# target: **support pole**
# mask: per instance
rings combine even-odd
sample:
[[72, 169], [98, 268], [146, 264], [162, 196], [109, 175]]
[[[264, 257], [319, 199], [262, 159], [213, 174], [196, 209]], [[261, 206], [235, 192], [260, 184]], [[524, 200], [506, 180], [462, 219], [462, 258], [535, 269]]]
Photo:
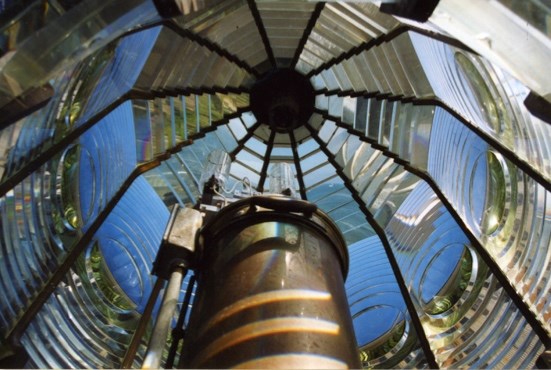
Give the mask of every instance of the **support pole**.
[[180, 294], [181, 286], [188, 269], [192, 267], [194, 257], [195, 241], [197, 233], [202, 224], [202, 215], [198, 210], [175, 206], [172, 211], [160, 248], [153, 266], [152, 273], [161, 279], [168, 280], [168, 284], [166, 288], [161, 306], [148, 346], [142, 367], [144, 369], [160, 369], [168, 335], [171, 329], [171, 325]]
[[154, 306], [157, 301], [158, 296], [165, 282], [164, 280], [157, 278], [154, 286], [144, 311], [136, 329], [120, 367], [122, 369], [131, 369], [134, 361], [136, 353], [147, 328]]
[[164, 294], [161, 308], [159, 313], [150, 339], [142, 368], [145, 369], [157, 369], [161, 368], [161, 363], [166, 342], [170, 329], [170, 325], [174, 315], [180, 292], [183, 279], [187, 271], [184, 267], [178, 266], [172, 270], [168, 284]]

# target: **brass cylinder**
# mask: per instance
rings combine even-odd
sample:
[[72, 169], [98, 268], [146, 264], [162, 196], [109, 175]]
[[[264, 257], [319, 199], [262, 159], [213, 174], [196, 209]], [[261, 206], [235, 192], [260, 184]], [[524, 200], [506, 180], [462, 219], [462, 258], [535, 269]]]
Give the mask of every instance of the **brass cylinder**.
[[[344, 288], [348, 262], [345, 244], [338, 230], [329, 218], [307, 202], [283, 199], [249, 199], [229, 205], [208, 223], [201, 234], [200, 259], [197, 271], [198, 288], [188, 327], [181, 366], [192, 368], [335, 368], [360, 367], [356, 343]], [[274, 209], [259, 207], [257, 203]]]

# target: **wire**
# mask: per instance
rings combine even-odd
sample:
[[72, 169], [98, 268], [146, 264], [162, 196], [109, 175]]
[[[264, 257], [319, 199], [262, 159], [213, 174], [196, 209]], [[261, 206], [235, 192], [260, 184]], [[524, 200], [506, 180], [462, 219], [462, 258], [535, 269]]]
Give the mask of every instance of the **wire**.
[[[239, 184], [243, 185], [243, 192], [244, 192], [248, 191], [248, 195], [252, 196], [252, 186], [250, 181], [248, 177], [244, 177], [242, 180], [238, 180], [232, 187], [231, 189], [222, 188], [225, 194], [226, 193], [230, 193], [230, 194], [234, 192]], [[224, 196], [215, 191], [216, 195], [221, 195], [223, 198]]]
[[226, 193], [233, 193], [239, 184], [242, 184], [243, 182], [242, 180], [238, 180], [232, 187], [230, 190], [228, 190], [224, 188], [223, 191]]
[[[213, 192], [217, 195], [221, 197], [222, 197], [224, 203], [223, 206], [225, 207], [227, 204], [227, 200], [226, 196], [222, 193], [218, 192], [217, 190], [213, 188]], [[226, 192], [225, 189], [224, 192]]]
[[249, 181], [248, 177], [244, 177], [242, 181], [243, 185], [245, 185], [247, 186], [249, 191], [249, 195], [251, 196], [253, 195], [252, 192], [252, 188], [250, 180]]

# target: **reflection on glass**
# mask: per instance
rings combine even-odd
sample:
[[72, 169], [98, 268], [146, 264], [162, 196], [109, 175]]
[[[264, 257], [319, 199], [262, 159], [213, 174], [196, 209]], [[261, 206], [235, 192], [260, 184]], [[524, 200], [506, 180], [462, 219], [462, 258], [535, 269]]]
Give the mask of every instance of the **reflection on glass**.
[[360, 241], [349, 246], [350, 260], [350, 272], [345, 285], [359, 349], [360, 358], [363, 368], [423, 368], [426, 364], [414, 329], [409, 322], [406, 306], [380, 240], [376, 235]]
[[0, 252], [0, 269], [3, 273], [2, 284], [10, 286], [0, 293], [1, 330], [3, 334], [11, 330], [16, 321], [29, 306], [64, 260], [67, 252], [73, 250], [81, 241], [83, 235], [118, 190], [136, 164], [135, 149], [133, 144], [130, 105], [121, 106], [105, 117], [74, 142], [4, 196], [0, 202], [3, 227], [1, 238], [3, 248]]
[[[542, 162], [550, 156], [551, 126], [530, 115], [523, 101], [530, 90], [505, 71], [476, 55], [412, 32], [409, 35], [417, 51], [427, 78], [429, 79], [435, 96], [463, 118], [462, 123], [501, 145], [499, 151], [518, 158], [526, 166], [539, 173], [549, 182], [551, 167]], [[480, 85], [480, 91], [473, 91]]]
[[104, 296], [105, 300], [122, 310], [129, 310], [135, 308], [135, 304], [133, 304], [114, 278], [113, 277], [106, 263], [106, 259], [97, 243], [94, 243], [89, 252], [89, 256], [87, 259], [93, 278], [93, 283], [98, 291]]
[[549, 192], [529, 176], [504, 157], [456, 119], [448, 114], [437, 111], [433, 124], [429, 154], [429, 172], [457, 212], [481, 244], [505, 273], [510, 282], [536, 314], [544, 329], [550, 333], [551, 328], [546, 317], [551, 303], [547, 298], [550, 292], [547, 284], [550, 275], [549, 260], [551, 235], [548, 231], [550, 220], [546, 215]]
[[38, 158], [51, 159], [52, 155], [47, 150], [85, 123], [89, 119], [95, 116], [102, 110], [129, 91], [140, 72], [160, 29], [156, 27], [124, 37], [87, 58], [73, 69], [65, 70], [56, 77], [58, 81], [54, 85], [59, 94], [51, 100], [52, 105], [37, 112], [38, 117], [30, 116], [26, 118], [15, 146], [10, 149], [6, 172], [4, 180], [21, 170], [33, 160]]
[[[202, 129], [206, 129], [215, 124], [219, 124], [223, 121], [226, 114], [235, 114], [244, 102], [248, 102], [248, 94], [221, 94], [211, 95], [206, 94], [202, 95], [195, 95], [160, 98], [156, 98], [152, 100], [142, 100], [136, 99], [132, 100], [132, 105], [134, 120], [134, 127], [136, 135], [136, 149], [139, 163], [149, 161], [175, 147], [183, 145], [185, 140], [196, 136]], [[214, 114], [213, 107], [218, 105], [220, 110]], [[226, 142], [231, 139], [222, 134], [221, 136]]]
[[211, 108], [211, 118], [213, 122], [214, 122], [218, 121], [222, 119], [224, 114], [224, 102], [221, 96], [219, 95], [213, 95], [210, 100]]
[[136, 150], [138, 161], [143, 162], [153, 158], [153, 150], [151, 140], [152, 135], [150, 121], [149, 102], [144, 100], [132, 100], [132, 111], [134, 118], [134, 127], [136, 138]]
[[172, 138], [172, 133], [173, 131], [168, 118], [170, 118], [170, 112], [165, 112], [162, 99], [156, 99], [153, 101], [148, 102], [150, 124], [151, 128], [151, 139], [153, 154], [155, 156], [162, 154], [171, 146], [170, 142]]
[[[80, 226], [78, 203], [78, 199], [75, 199], [78, 187], [79, 146], [72, 146], [63, 154], [58, 166], [57, 178], [58, 182], [55, 187], [61, 190], [60, 191], [61, 218], [70, 228], [74, 229]], [[63, 232], [63, 226], [58, 224], [55, 229], [59, 232]]]
[[431, 315], [441, 314], [447, 311], [454, 305], [455, 305], [467, 287], [471, 277], [473, 263], [471, 255], [467, 247], [457, 244], [453, 244], [443, 248], [432, 258], [425, 270], [421, 279], [421, 299], [425, 312]]
[[20, 43], [25, 41], [29, 37], [48, 23], [54, 20], [63, 13], [63, 9], [57, 6], [52, 6], [51, 1], [35, 2], [22, 6], [14, 2], [3, 2], [0, 12], [9, 12], [13, 14], [14, 10], [19, 10], [14, 20], [4, 25], [0, 29], [0, 57], [11, 51], [16, 50]]
[[470, 58], [470, 57], [460, 52], [455, 52], [455, 59], [466, 78], [471, 88], [471, 90], [479, 106], [491, 128], [498, 133], [502, 131], [502, 122], [506, 119], [503, 101], [490, 90], [496, 91], [494, 86], [492, 90], [488, 84], [493, 84], [491, 80], [483, 78], [474, 62]]
[[199, 127], [204, 128], [210, 126], [212, 121], [211, 106], [211, 99], [210, 95], [199, 95], [198, 100], [199, 120]]
[[[392, 102], [375, 98], [367, 98], [359, 97], [352, 100], [335, 95], [328, 96], [330, 104], [328, 111], [323, 102], [328, 99], [316, 99], [316, 107], [321, 110], [325, 110], [330, 117], [336, 117], [341, 126], [348, 126], [354, 129], [358, 135], [365, 137], [367, 141], [381, 145], [410, 163], [423, 169], [426, 168], [430, 131], [435, 110], [429, 105], [415, 105], [398, 101]], [[332, 123], [325, 123], [320, 132], [320, 137], [325, 141], [333, 128]], [[334, 136], [330, 148], [332, 152], [343, 143]], [[344, 103], [349, 104], [343, 109]]]
[[278, 4], [277, 2], [261, 2], [257, 4], [258, 10], [266, 29], [266, 33], [274, 55], [278, 67], [289, 67], [292, 59], [303, 36], [303, 31], [307, 26], [309, 20], [316, 5], [310, 2], [290, 2]]
[[293, 174], [291, 166], [287, 163], [283, 162], [274, 163], [271, 168], [269, 174], [269, 192], [277, 194], [283, 194], [289, 196], [295, 196], [295, 188], [294, 183], [295, 175]]
[[202, 191], [205, 185], [214, 179], [213, 187], [217, 191], [222, 192], [225, 188], [226, 182], [229, 174], [231, 163], [231, 158], [227, 153], [221, 150], [216, 150], [208, 154], [207, 160], [203, 168], [201, 175], [199, 188]]
[[[390, 322], [391, 326], [388, 331], [382, 333], [379, 337], [375, 338], [377, 341], [366, 341], [361, 344], [359, 343], [360, 358], [365, 368], [369, 368], [369, 362], [379, 358], [387, 354], [393, 350], [403, 338], [404, 336], [406, 324], [402, 319], [398, 325], [394, 322]], [[385, 319], [384, 315], [375, 315], [368, 318], [371, 320]], [[387, 308], [383, 306], [381, 307], [375, 309], [381, 312]], [[363, 325], [367, 327], [371, 324], [367, 322]], [[361, 323], [357, 324], [361, 326]]]
[[[527, 361], [524, 351], [536, 353], [542, 349], [541, 344], [533, 332], [527, 337], [522, 337], [531, 330], [525, 327], [526, 320], [501, 287], [484, 262], [468, 245], [468, 239], [427, 184], [420, 182], [398, 210], [386, 229], [387, 234], [405, 280], [411, 281], [410, 289], [417, 298], [414, 302], [423, 313], [420, 317], [438, 363], [444, 367], [491, 367], [495, 366], [516, 367]], [[509, 349], [512, 342], [525, 349], [511, 354]], [[510, 331], [502, 331], [503, 325], [511, 325]], [[509, 353], [506, 358], [499, 354]], [[478, 328], [474, 332], [467, 328]]]
[[[40, 368], [52, 368], [72, 366], [79, 368], [94, 367], [118, 368], [152, 289], [154, 277], [150, 274], [151, 262], [155, 256], [169, 216], [168, 210], [146, 181], [140, 177], [132, 185], [96, 233], [93, 241], [79, 257], [69, 273], [34, 319], [24, 336], [23, 341]], [[139, 352], [143, 353], [147, 338], [144, 339]]]
[[[379, 12], [377, 6], [371, 3], [331, 2], [328, 6], [324, 7], [303, 49], [297, 64], [297, 69], [305, 74], [359, 45], [375, 39], [387, 33], [399, 24], [396, 19], [386, 14]], [[350, 76], [356, 79], [357, 76]]]
[[89, 99], [92, 97], [92, 93], [99, 79], [107, 65], [110, 63], [115, 54], [116, 44], [110, 44], [85, 60], [82, 64], [78, 78], [74, 78], [66, 94], [67, 98], [59, 105], [59, 112], [56, 118], [57, 126], [56, 133], [60, 139], [73, 129], [75, 123], [81, 116]]
[[[34, 86], [39, 86], [45, 83], [57, 72], [78, 63], [93, 52], [101, 48], [134, 26], [158, 19], [158, 15], [152, 2], [138, 0], [128, 1], [123, 4], [118, 2], [93, 0], [87, 1], [49, 23], [40, 32], [36, 32], [18, 46], [17, 50], [2, 67], [2, 72], [5, 77], [0, 83], [1, 87], [0, 101], [2, 106]], [[17, 82], [15, 84], [7, 81]]]
[[506, 193], [510, 191], [510, 179], [506, 178], [508, 175], [506, 163], [499, 153], [489, 151], [485, 154], [481, 154], [474, 164], [471, 176], [470, 185], [470, 197], [469, 201], [472, 215], [474, 219], [478, 224], [482, 233], [486, 235], [490, 235], [494, 233], [503, 222], [503, 218], [506, 207]]
[[527, 22], [543, 33], [546, 37], [551, 37], [551, 5], [549, 2], [538, 0], [499, 0], [499, 2], [503, 4]]

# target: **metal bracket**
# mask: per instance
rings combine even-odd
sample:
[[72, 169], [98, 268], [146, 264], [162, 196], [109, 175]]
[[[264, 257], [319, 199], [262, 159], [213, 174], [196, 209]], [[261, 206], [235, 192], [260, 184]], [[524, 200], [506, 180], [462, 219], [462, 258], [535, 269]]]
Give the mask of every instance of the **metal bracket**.
[[173, 269], [178, 266], [186, 268], [190, 268], [193, 264], [196, 241], [197, 234], [203, 223], [202, 213], [194, 209], [181, 207], [176, 204], [173, 208], [161, 245], [154, 264], [152, 273], [166, 280], [168, 280]]

